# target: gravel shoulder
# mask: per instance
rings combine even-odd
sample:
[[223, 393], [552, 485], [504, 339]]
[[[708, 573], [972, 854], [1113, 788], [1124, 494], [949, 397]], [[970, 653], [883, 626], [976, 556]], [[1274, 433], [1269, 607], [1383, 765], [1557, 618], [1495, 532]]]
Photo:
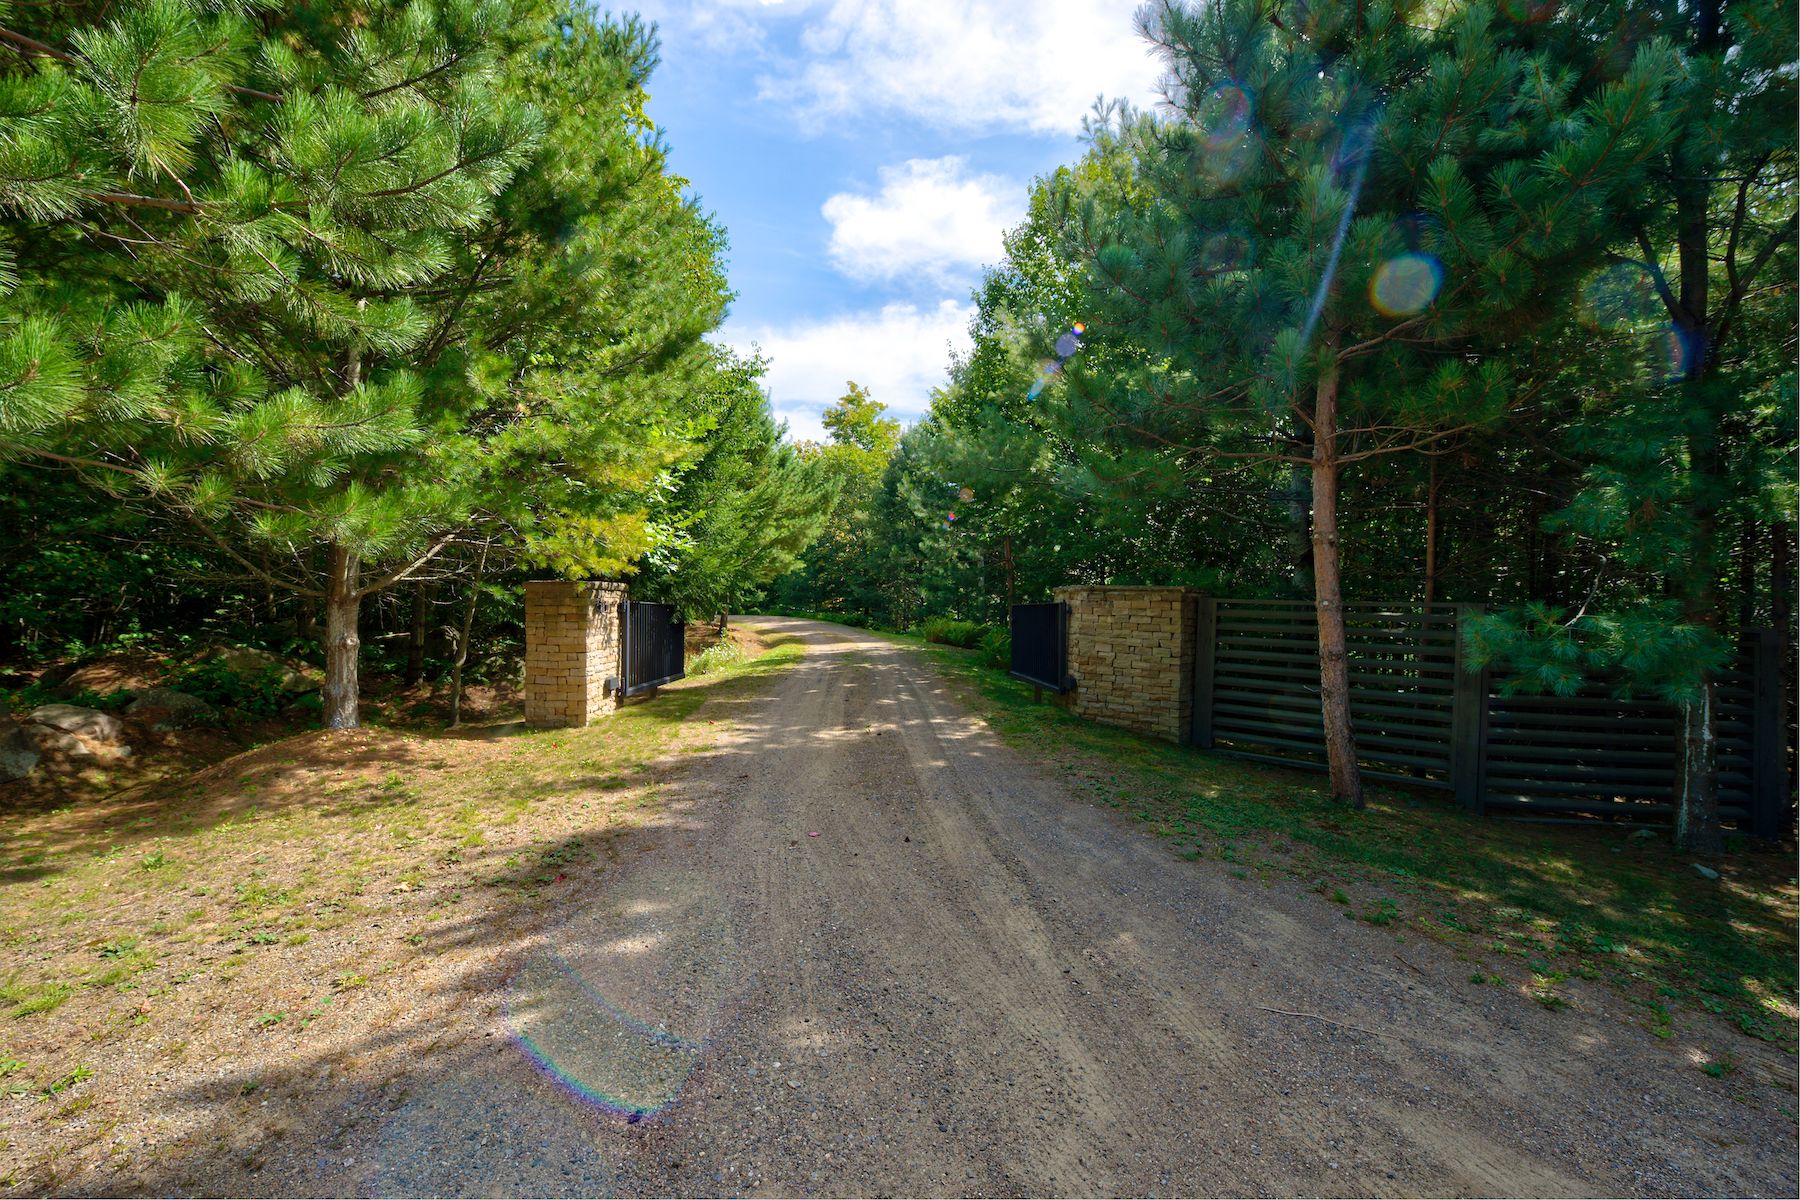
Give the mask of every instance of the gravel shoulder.
[[[1732, 1099], [1673, 1050], [1626, 1026], [1460, 985], [1467, 967], [1430, 943], [1397, 957], [1393, 940], [1294, 888], [1237, 880], [1212, 863], [1186, 863], [1115, 815], [1072, 797], [1052, 768], [1010, 751], [909, 651], [841, 626], [747, 617], [772, 634], [803, 638], [807, 655], [766, 688], [707, 701], [704, 728], [587, 896], [463, 983], [435, 1041], [380, 1078], [325, 1084], [259, 1175], [200, 1175], [199, 1190], [378, 1194], [1098, 1194], [1387, 1195], [1796, 1194], [1793, 1096], [1757, 1082]], [[147, 1190], [186, 1190], [174, 1172]]]

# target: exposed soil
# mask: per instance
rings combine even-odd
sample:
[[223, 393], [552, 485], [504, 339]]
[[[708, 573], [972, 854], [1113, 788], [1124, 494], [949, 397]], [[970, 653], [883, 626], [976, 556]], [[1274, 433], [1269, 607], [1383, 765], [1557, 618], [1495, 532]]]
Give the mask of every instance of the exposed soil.
[[1396, 942], [1294, 886], [1235, 879], [1214, 862], [1183, 863], [1139, 827], [1073, 796], [1051, 768], [1004, 747], [911, 653], [841, 626], [759, 617], [763, 629], [805, 638], [808, 655], [767, 688], [721, 691], [690, 717], [650, 784], [633, 791], [635, 822], [587, 807], [601, 781], [570, 772], [568, 825], [608, 824], [607, 859], [528, 906], [455, 910], [418, 955], [369, 943], [369, 963], [404, 955], [390, 988], [319, 1044], [273, 1036], [254, 1062], [180, 1071], [179, 1087], [145, 1083], [132, 1103], [164, 1106], [180, 1136], [139, 1138], [126, 1164], [82, 1166], [57, 1178], [63, 1190], [289, 1194], [1659, 1194], [1795, 1194], [1794, 1094], [1750, 1072], [1712, 1080], [1682, 1053], [1612, 1017], [1603, 987], [1563, 1012], [1478, 984], [1443, 946]]

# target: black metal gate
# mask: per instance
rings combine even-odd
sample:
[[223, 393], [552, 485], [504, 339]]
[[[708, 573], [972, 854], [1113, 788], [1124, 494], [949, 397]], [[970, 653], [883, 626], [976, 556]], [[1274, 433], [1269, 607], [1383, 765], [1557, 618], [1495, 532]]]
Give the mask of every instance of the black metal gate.
[[1013, 605], [1010, 610], [1011, 642], [1010, 674], [1015, 678], [1061, 693], [1069, 689], [1067, 657], [1068, 633], [1068, 604], [1061, 602]]
[[628, 697], [638, 695], [670, 682], [684, 678], [685, 624], [672, 606], [647, 602], [625, 601], [621, 606], [623, 694]]

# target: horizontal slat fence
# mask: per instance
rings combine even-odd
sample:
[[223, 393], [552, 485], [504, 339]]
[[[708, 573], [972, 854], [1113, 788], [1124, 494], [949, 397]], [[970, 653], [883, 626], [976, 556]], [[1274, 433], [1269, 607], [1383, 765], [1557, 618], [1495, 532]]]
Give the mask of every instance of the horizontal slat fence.
[[[1325, 760], [1319, 693], [1316, 614], [1311, 603], [1280, 601], [1201, 600], [1200, 671], [1210, 670], [1210, 728], [1196, 730], [1195, 742], [1263, 761], [1322, 767]], [[1372, 777], [1450, 789], [1456, 660], [1456, 610], [1451, 605], [1405, 606], [1352, 605], [1346, 609], [1347, 648], [1350, 656], [1351, 706], [1362, 767]]]
[[[1679, 717], [1673, 705], [1646, 698], [1625, 699], [1598, 685], [1568, 697], [1509, 695], [1488, 674], [1465, 666], [1461, 656], [1460, 622], [1472, 605], [1350, 604], [1345, 607], [1352, 713], [1361, 768], [1371, 778], [1449, 791], [1468, 808], [1546, 819], [1618, 818], [1661, 823], [1672, 819], [1679, 762]], [[1265, 763], [1321, 769], [1326, 765], [1319, 697], [1316, 612], [1311, 602], [1203, 598], [1199, 606], [1192, 739], [1199, 746]], [[1775, 631], [1751, 631], [1742, 641], [1736, 663], [1718, 679], [1716, 719], [1722, 820], [1766, 837], [1778, 836], [1792, 825], [1792, 730], [1783, 717], [1790, 681], [1785, 644]]]

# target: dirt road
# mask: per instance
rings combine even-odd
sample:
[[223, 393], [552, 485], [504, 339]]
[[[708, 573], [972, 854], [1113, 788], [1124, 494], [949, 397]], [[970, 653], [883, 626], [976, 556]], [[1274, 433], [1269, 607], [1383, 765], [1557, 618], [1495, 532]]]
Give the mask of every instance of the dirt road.
[[1181, 862], [1139, 829], [1068, 795], [1052, 772], [1003, 747], [908, 653], [839, 626], [761, 618], [808, 641], [808, 655], [689, 761], [592, 902], [548, 934], [513, 977], [484, 1037], [395, 1092], [405, 1099], [321, 1152], [304, 1186], [322, 1191], [673, 1194], [1795, 1194], [1795, 1136], [1763, 1103], [1737, 1103], [1678, 1054], [1617, 1021], [1557, 1012], [1467, 982], [1467, 967], [1436, 946], [1409, 943], [1403, 964], [1391, 933], [1349, 922], [1313, 895], [1230, 877], [1216, 864]]

